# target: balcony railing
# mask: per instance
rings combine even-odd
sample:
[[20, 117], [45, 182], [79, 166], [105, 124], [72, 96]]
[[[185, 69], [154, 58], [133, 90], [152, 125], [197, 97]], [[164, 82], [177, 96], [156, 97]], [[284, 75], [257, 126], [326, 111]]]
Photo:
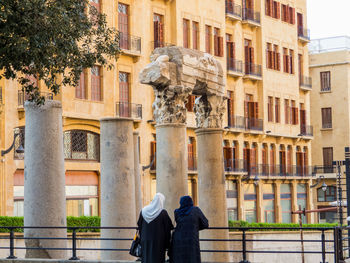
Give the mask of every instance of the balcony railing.
[[314, 166], [314, 170], [313, 168], [315, 174], [325, 174], [336, 173], [337, 171], [336, 166]]
[[142, 104], [136, 104], [125, 102], [117, 102], [116, 105], [116, 116], [119, 117], [123, 117], [137, 119], [141, 120], [142, 118]]
[[188, 170], [191, 171], [197, 171], [197, 158], [194, 156], [188, 156]]
[[309, 125], [303, 125], [303, 123], [300, 127], [300, 134], [303, 136], [313, 136], [313, 126]]
[[242, 16], [243, 20], [251, 21], [255, 23], [260, 24], [260, 12], [257, 12], [252, 9], [247, 8], [243, 8], [242, 11]]
[[301, 75], [299, 78], [299, 85], [302, 86], [306, 87], [310, 89], [312, 88], [312, 78], [310, 77], [305, 76]]
[[244, 63], [245, 74], [248, 75], [256, 76], [257, 77], [261, 77], [262, 75], [262, 69], [261, 65], [259, 65], [251, 63]]
[[247, 172], [246, 167], [243, 160], [235, 159], [224, 159], [224, 167], [226, 172]]
[[248, 174], [252, 175], [269, 176], [313, 176], [315, 175], [314, 170], [312, 166], [307, 166], [285, 165], [276, 165], [260, 164], [256, 166], [248, 166], [248, 164], [246, 164], [246, 168], [248, 172]]
[[263, 130], [263, 120], [261, 119], [250, 118], [246, 117], [245, 120], [245, 126], [246, 130], [250, 130], [261, 131]]
[[323, 86], [321, 86], [321, 92], [326, 92], [331, 91], [331, 86], [325, 85]]
[[328, 123], [322, 123], [322, 129], [331, 129], [332, 127], [332, 122]]
[[[29, 100], [31, 99], [31, 95], [26, 93], [27, 92], [22, 91], [18, 91], [18, 106], [23, 106], [25, 101]], [[53, 93], [43, 92], [39, 92], [40, 96], [42, 96], [47, 100], [53, 100]]]
[[163, 47], [167, 47], [174, 46], [174, 44], [163, 42], [165, 41], [152, 41], [151, 44], [153, 48], [154, 49]]
[[305, 40], [310, 41], [310, 30], [303, 27], [304, 26], [299, 26], [298, 29], [298, 37], [300, 38], [307, 39]]
[[238, 17], [242, 17], [242, 10], [241, 6], [236, 4], [231, 1], [228, 1], [226, 0], [226, 14], [231, 15]]
[[228, 116], [228, 127], [231, 128], [245, 129], [245, 118], [243, 116], [229, 115]]
[[231, 58], [227, 58], [227, 69], [228, 71], [232, 71], [240, 73], [243, 73], [243, 65], [242, 61]]
[[119, 32], [120, 39], [119, 42], [120, 48], [126, 50], [136, 53], [141, 53], [141, 38]]

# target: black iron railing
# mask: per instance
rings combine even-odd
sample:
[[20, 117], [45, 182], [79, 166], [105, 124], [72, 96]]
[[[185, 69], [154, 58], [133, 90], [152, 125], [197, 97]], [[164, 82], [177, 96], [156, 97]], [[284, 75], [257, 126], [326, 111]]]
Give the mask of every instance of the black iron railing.
[[258, 24], [260, 24], [260, 12], [255, 11], [252, 9], [247, 8], [243, 8], [242, 11], [242, 16], [243, 20], [246, 20], [254, 22]]
[[244, 63], [245, 74], [248, 75], [256, 76], [257, 77], [261, 77], [262, 75], [262, 69], [261, 65], [259, 65], [251, 63]]
[[174, 46], [174, 44], [163, 42], [165, 41], [161, 41], [157, 40], [159, 41], [152, 41], [151, 44], [154, 50], [156, 48], [167, 47]]
[[303, 27], [304, 26], [299, 26], [298, 29], [298, 37], [304, 38], [305, 39], [310, 40], [310, 30]]
[[336, 166], [331, 166], [333, 165], [328, 166], [324, 166], [318, 165], [316, 167], [315, 165], [313, 169], [315, 174], [323, 174], [336, 173], [337, 171]]
[[321, 92], [326, 92], [331, 90], [331, 86], [329, 84], [329, 86], [325, 84], [323, 85], [321, 85]]
[[224, 167], [226, 172], [246, 172], [246, 166], [244, 164], [244, 160], [234, 159], [224, 159]]
[[191, 171], [197, 171], [197, 158], [194, 156], [188, 156], [188, 170]]
[[331, 129], [332, 127], [332, 122], [324, 122], [326, 123], [322, 123], [322, 129]]
[[[326, 263], [326, 255], [333, 255], [338, 263], [337, 259], [343, 259], [343, 236], [342, 229], [338, 227], [332, 228], [321, 228], [303, 227], [299, 228], [287, 227], [211, 227], [203, 231], [228, 231], [233, 232], [239, 236], [228, 239], [200, 239], [201, 244], [208, 242], [228, 242], [230, 248], [227, 250], [201, 249], [201, 253], [227, 253], [238, 256], [243, 260], [239, 262], [250, 263], [247, 257], [251, 254], [312, 254], [320, 256], [321, 263]], [[15, 226], [11, 227], [0, 227], [0, 229], [8, 231], [8, 235], [1, 238], [8, 240], [9, 245], [0, 247], [0, 249], [8, 250], [8, 259], [16, 259], [16, 250], [22, 249], [39, 250], [63, 250], [70, 251], [71, 255], [70, 260], [79, 260], [79, 252], [84, 251], [115, 251], [128, 253], [132, 238], [103, 238], [103, 240], [116, 241], [122, 241], [126, 245], [122, 247], [81, 247], [83, 241], [102, 241], [101, 237], [78, 237], [76, 233], [82, 231], [86, 232], [92, 229], [96, 231], [103, 229], [114, 230], [136, 230], [136, 227], [19, 227]], [[38, 229], [38, 231], [44, 229], [66, 229], [72, 232], [72, 235], [65, 238], [47, 236], [43, 237], [37, 236], [35, 239], [48, 240], [54, 240], [61, 239], [71, 241], [71, 247], [41, 247], [31, 246], [33, 247], [16, 246], [18, 240], [23, 240], [34, 239], [33, 237], [24, 237], [14, 233], [19, 230], [23, 231], [23, 229]], [[290, 239], [278, 238], [278, 234], [270, 238], [255, 238], [250, 235], [257, 231], [312, 231], [319, 234], [319, 238], [296, 238]], [[294, 249], [290, 248], [285, 249], [279, 245], [279, 249], [273, 246], [264, 246], [264, 248], [256, 249], [252, 246], [247, 246], [253, 242], [269, 244], [275, 242], [279, 244], [301, 244], [303, 248]], [[331, 238], [327, 239], [326, 236], [327, 231], [331, 231]], [[302, 249], [307, 245], [311, 247], [308, 249]]]
[[232, 71], [240, 73], [243, 73], [243, 62], [241, 60], [237, 60], [232, 58], [227, 58], [227, 69], [228, 71]]
[[248, 172], [248, 174], [255, 176], [282, 176], [286, 177], [290, 176], [305, 177], [315, 176], [315, 172], [313, 167], [312, 166], [308, 166], [286, 165], [273, 165], [265, 164], [251, 165], [245, 160], [243, 161], [245, 169], [244, 170]]
[[300, 127], [300, 135], [305, 136], [313, 136], [313, 126], [309, 125], [303, 125], [303, 123]]
[[141, 53], [141, 38], [120, 32], [119, 33], [120, 38], [119, 42], [120, 48], [126, 50], [131, 51], [137, 53]]
[[234, 128], [241, 129], [245, 129], [246, 126], [245, 121], [245, 117], [241, 116], [232, 115], [228, 115], [228, 128]]
[[[32, 99], [32, 95], [27, 93], [23, 91], [18, 91], [18, 106], [23, 106], [25, 101], [30, 100]], [[43, 97], [47, 100], [53, 100], [53, 93], [45, 92], [40, 92], [39, 95]]]
[[263, 120], [261, 119], [251, 118], [245, 117], [245, 126], [246, 130], [250, 130], [261, 131], [263, 130]]
[[312, 87], [312, 78], [310, 77], [305, 76], [301, 75], [299, 78], [299, 85], [302, 86], [306, 87], [311, 89]]
[[232, 15], [234, 16], [241, 17], [242, 15], [242, 10], [241, 6], [236, 4], [231, 1], [228, 1], [226, 0], [226, 14]]
[[127, 102], [117, 102], [116, 105], [116, 116], [119, 117], [123, 117], [137, 119], [142, 119], [142, 104], [135, 104]]

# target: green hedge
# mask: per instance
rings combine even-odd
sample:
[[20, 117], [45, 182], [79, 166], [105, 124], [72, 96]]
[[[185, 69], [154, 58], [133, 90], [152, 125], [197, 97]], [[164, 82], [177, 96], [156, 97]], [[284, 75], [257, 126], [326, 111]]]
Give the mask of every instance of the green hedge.
[[[249, 230], [252, 231], [291, 231], [287, 229], [268, 229], [271, 228], [299, 228], [299, 224], [295, 223], [249, 223], [245, 221], [229, 221], [229, 227], [261, 227], [266, 229], [260, 230]], [[303, 224], [303, 227], [316, 228], [332, 228], [337, 226], [339, 224], [335, 223], [325, 223], [321, 224]], [[235, 230], [230, 230], [233, 231]]]
[[[229, 227], [261, 227], [266, 229], [260, 230], [249, 230], [252, 231], [291, 231], [289, 230], [274, 230], [269, 228], [289, 227], [290, 228], [299, 228], [299, 224], [291, 223], [249, 223], [245, 221], [229, 221]], [[73, 217], [69, 216], [67, 219], [67, 227], [82, 227], [80, 226], [88, 227], [100, 227], [100, 217], [95, 216], [89, 217], [84, 216], [80, 217]], [[0, 216], [0, 227], [13, 226], [23, 226], [23, 217], [12, 217]], [[332, 224], [326, 223], [322, 224], [304, 224], [303, 227], [321, 228], [325, 227], [330, 228], [337, 226], [336, 222]], [[88, 228], [86, 229], [81, 229], [76, 232], [99, 232], [99, 229]], [[0, 233], [10, 232], [8, 228], [0, 228]], [[23, 232], [23, 229], [15, 229], [16, 232]], [[72, 232], [69, 229], [68, 232]]]

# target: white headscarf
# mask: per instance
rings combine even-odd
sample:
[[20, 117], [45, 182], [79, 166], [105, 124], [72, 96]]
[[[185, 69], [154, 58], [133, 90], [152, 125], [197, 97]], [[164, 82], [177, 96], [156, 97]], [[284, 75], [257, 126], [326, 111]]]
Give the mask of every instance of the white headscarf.
[[150, 204], [146, 206], [142, 209], [142, 215], [146, 222], [149, 223], [155, 219], [161, 212], [162, 211], [164, 206], [165, 197], [164, 195], [160, 193], [156, 193], [155, 197], [154, 198]]

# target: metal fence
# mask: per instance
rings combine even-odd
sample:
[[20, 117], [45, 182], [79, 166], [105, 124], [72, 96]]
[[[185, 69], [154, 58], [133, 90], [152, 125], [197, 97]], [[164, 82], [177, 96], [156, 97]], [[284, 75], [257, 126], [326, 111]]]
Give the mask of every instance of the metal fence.
[[227, 70], [230, 71], [241, 73], [243, 73], [243, 64], [241, 60], [237, 60], [232, 58], [227, 58]]
[[262, 75], [262, 69], [261, 65], [250, 63], [244, 63], [245, 73], [246, 75], [250, 75], [258, 77], [261, 77]]
[[313, 126], [309, 125], [301, 125], [300, 128], [300, 134], [303, 136], [313, 136]]
[[243, 20], [247, 20], [252, 21], [258, 24], [260, 24], [260, 12], [257, 12], [252, 9], [247, 8], [243, 8], [242, 16]]
[[141, 38], [120, 32], [119, 33], [120, 38], [119, 42], [120, 48], [126, 50], [131, 51], [137, 53], [141, 53]]
[[305, 87], [309, 88], [310, 90], [312, 87], [312, 78], [307, 76], [301, 75], [299, 78], [299, 85]]
[[136, 119], [142, 120], [142, 104], [135, 104], [127, 102], [117, 102], [116, 105], [116, 116], [119, 117], [124, 117]]
[[[334, 262], [339, 263], [344, 258], [343, 251], [343, 238], [342, 229], [338, 227], [332, 228], [317, 228], [305, 227], [299, 228], [281, 227], [212, 227], [203, 231], [231, 231], [235, 234], [232, 238], [226, 239], [200, 239], [201, 244], [208, 242], [229, 242], [229, 250], [218, 250], [204, 249], [200, 251], [203, 253], [228, 253], [240, 257], [241, 263], [251, 263], [248, 259], [249, 255], [254, 254], [299, 254], [303, 255], [308, 254], [321, 255], [321, 263], [326, 263], [326, 255], [334, 256]], [[133, 238], [117, 238], [85, 237], [78, 237], [77, 232], [82, 231], [87, 232], [92, 229], [95, 231], [103, 229], [118, 230], [133, 230], [137, 227], [14, 227], [10, 227], [4, 226], [0, 228], [2, 230], [6, 229], [9, 234], [0, 238], [8, 240], [8, 246], [2, 246], [0, 249], [8, 250], [8, 259], [12, 259], [16, 258], [16, 250], [30, 249], [31, 250], [41, 250], [45, 249], [50, 250], [66, 250], [71, 252], [70, 260], [75, 260], [79, 259], [78, 251], [116, 251], [128, 253], [129, 249], [117, 247], [90, 248], [77, 246], [84, 240], [99, 241], [103, 240], [116, 241], [125, 241], [125, 247], [129, 247]], [[59, 237], [25, 237], [14, 234], [15, 232], [24, 229], [66, 229], [72, 232], [71, 236], [61, 238]], [[25, 240], [41, 239], [42, 240], [56, 240], [61, 239], [71, 241], [71, 247], [23, 247], [15, 246], [15, 241], [20, 239]], [[277, 234], [272, 238], [256, 239], [249, 236], [250, 231], [297, 231], [301, 233], [300, 238], [287, 239], [279, 238]], [[301, 245], [300, 249], [295, 250], [291, 249], [277, 248], [273, 246], [269, 246], [263, 249], [256, 249], [252, 246], [247, 246], [253, 242], [269, 244], [274, 242], [291, 244], [296, 243]], [[319, 239], [305, 239], [302, 234], [303, 231], [313, 231], [319, 235]], [[304, 248], [304, 244], [310, 244], [310, 243], [317, 246], [311, 250]], [[332, 231], [332, 239], [326, 239], [326, 231]]]
[[[30, 100], [31, 100], [31, 94], [29, 94], [25, 92], [20, 90], [19, 92], [18, 90], [18, 106], [23, 106], [25, 101]], [[40, 92], [39, 94], [47, 100], [53, 100], [53, 93], [45, 92]]]
[[299, 26], [298, 29], [298, 36], [308, 40], [310, 40], [310, 30], [302, 27], [303, 26]]
[[241, 6], [236, 4], [231, 1], [228, 1], [226, 0], [226, 14], [232, 15], [234, 16], [241, 17], [242, 15], [242, 10]]

